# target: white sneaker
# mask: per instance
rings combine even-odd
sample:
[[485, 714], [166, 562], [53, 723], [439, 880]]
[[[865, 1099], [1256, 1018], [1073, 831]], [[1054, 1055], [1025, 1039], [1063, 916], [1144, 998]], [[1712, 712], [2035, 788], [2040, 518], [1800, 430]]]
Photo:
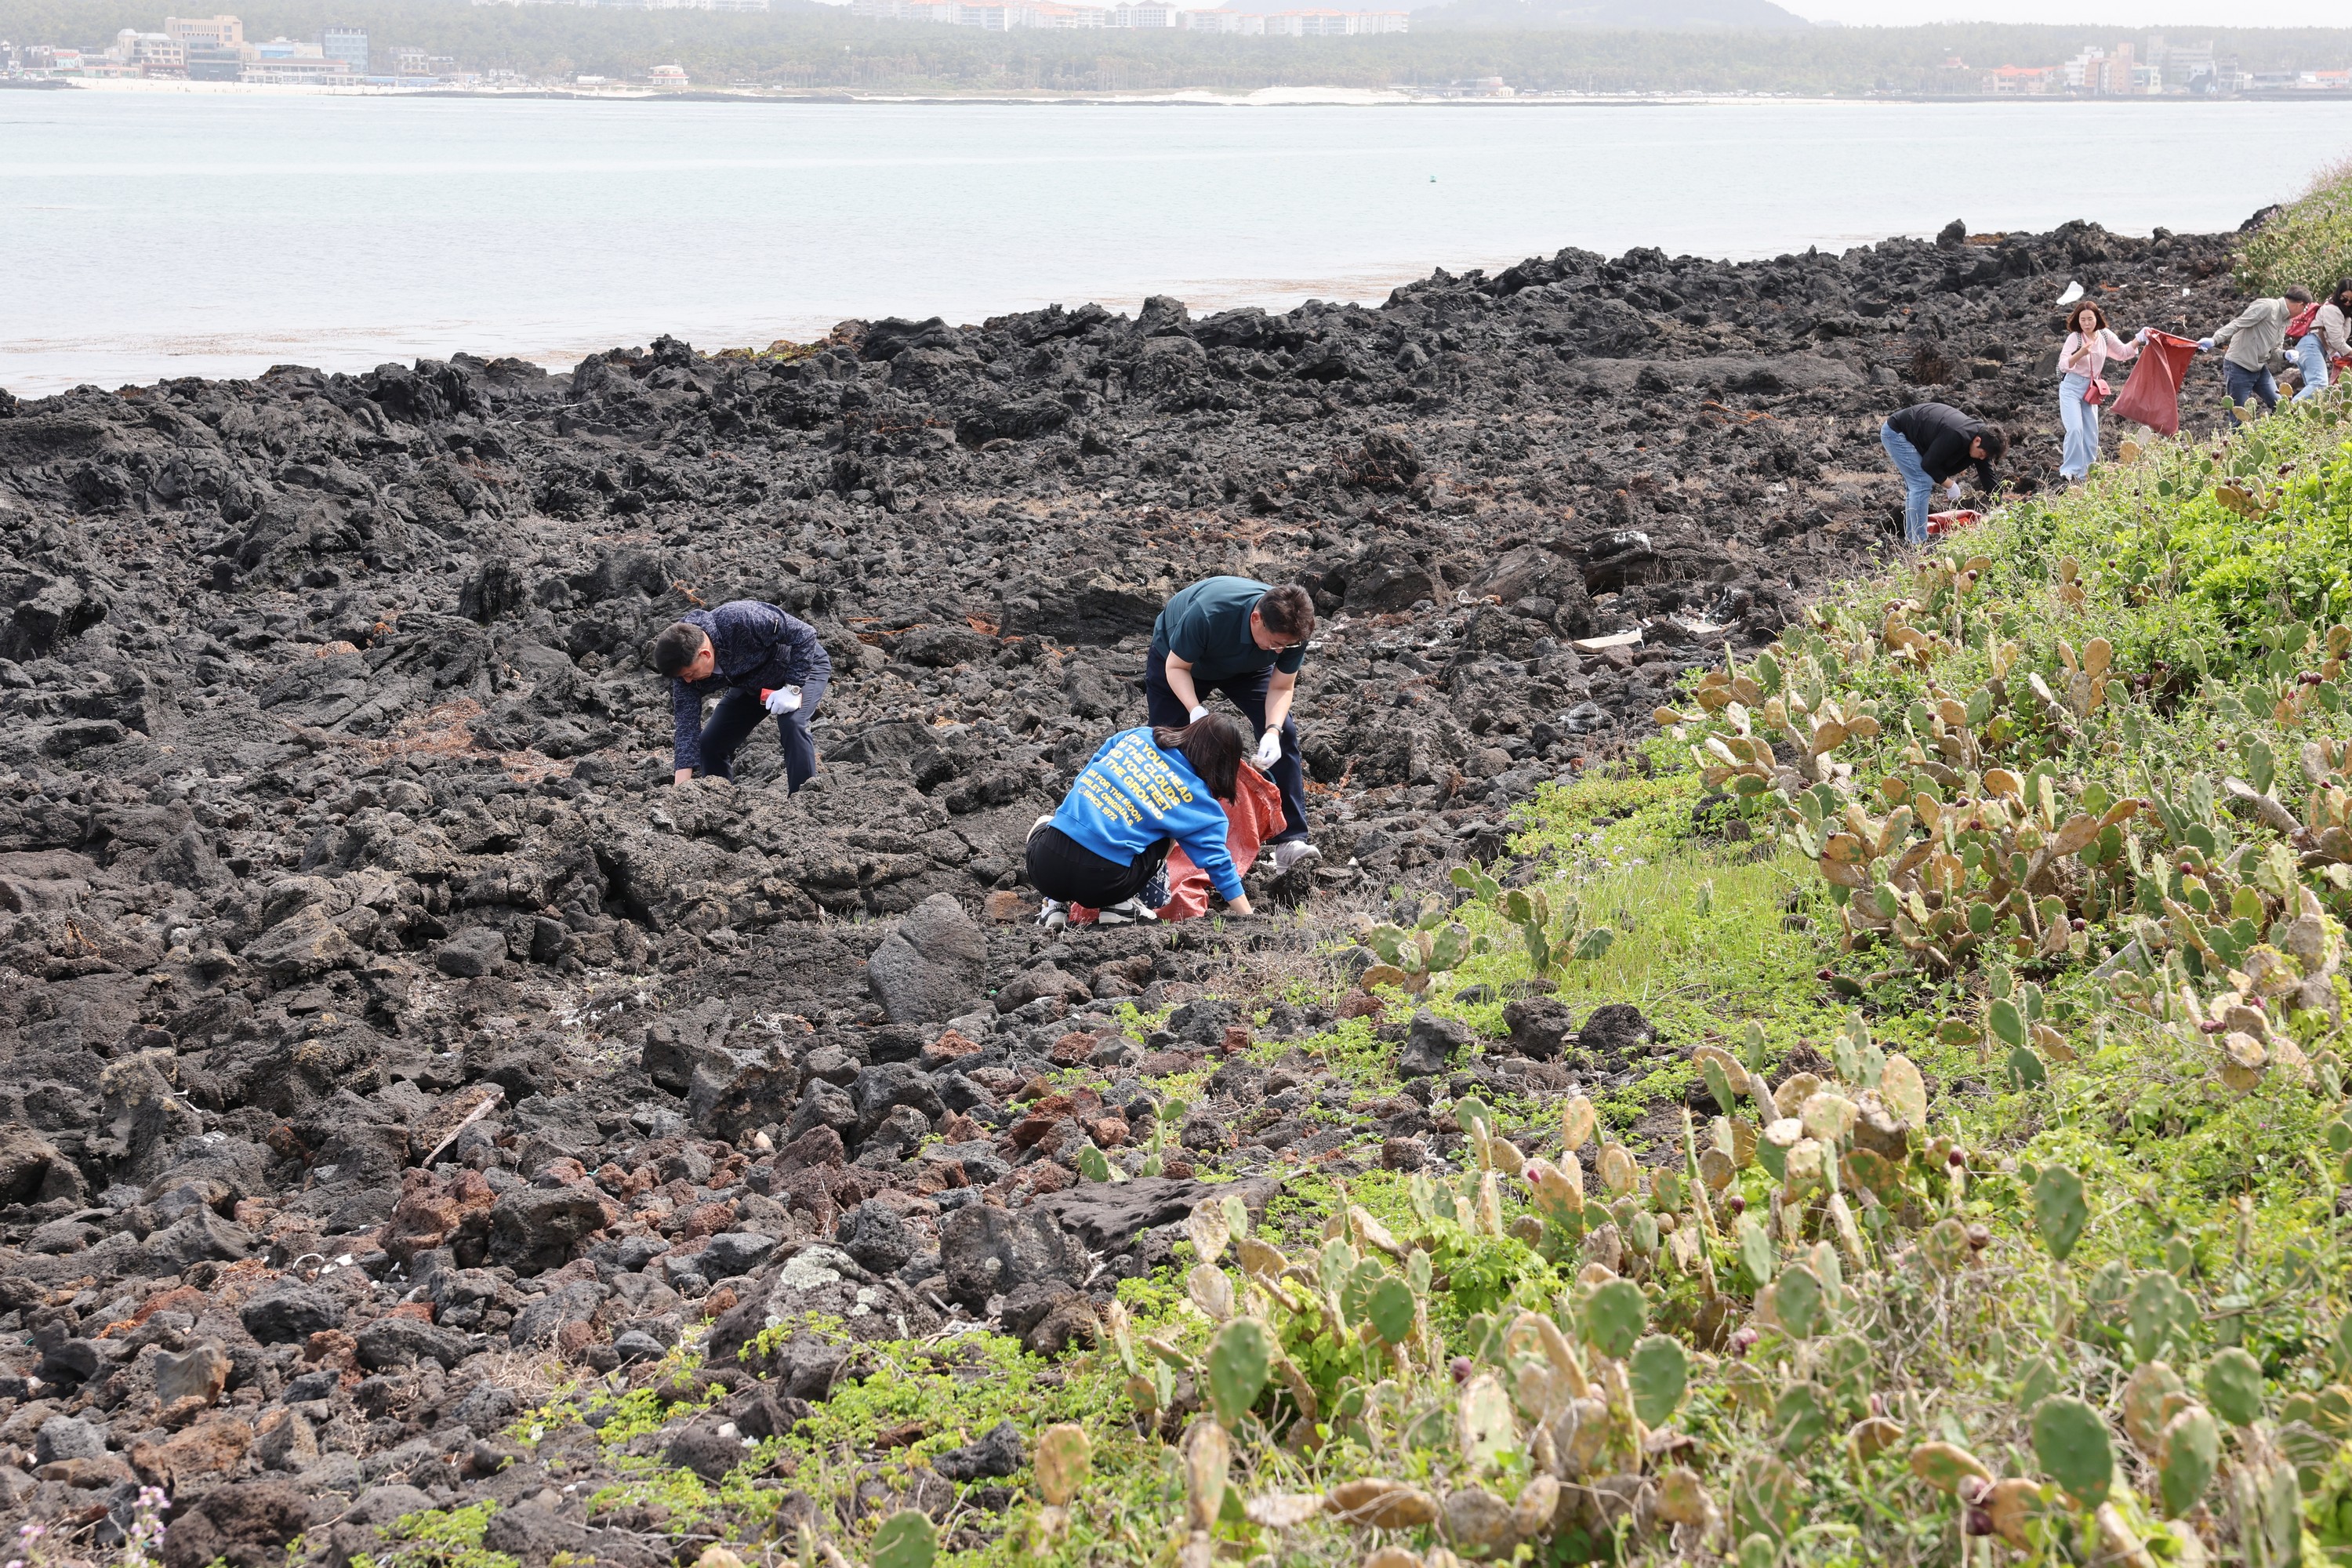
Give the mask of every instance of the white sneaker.
[[1157, 919], [1155, 911], [1144, 906], [1139, 900], [1132, 898], [1103, 910], [1098, 914], [1097, 923], [1103, 926], [1119, 926], [1153, 921]]
[[1276, 876], [1281, 878], [1303, 862], [1320, 859], [1320, 853], [1311, 843], [1304, 839], [1292, 839], [1274, 844], [1272, 861]]
[[1049, 931], [1064, 929], [1069, 922], [1068, 905], [1061, 900], [1045, 899], [1042, 902], [1037, 922], [1042, 927]]
[[1034, 837], [1036, 833], [1051, 824], [1055, 814], [1047, 813], [1035, 819], [1024, 838], [1024, 843]]

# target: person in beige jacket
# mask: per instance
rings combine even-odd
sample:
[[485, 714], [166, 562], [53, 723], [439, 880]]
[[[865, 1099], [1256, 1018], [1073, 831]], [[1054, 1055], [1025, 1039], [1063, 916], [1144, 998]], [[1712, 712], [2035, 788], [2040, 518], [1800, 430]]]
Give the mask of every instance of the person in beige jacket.
[[2283, 297], [2259, 299], [2252, 302], [2237, 318], [2198, 344], [2200, 352], [2225, 349], [2224, 376], [2227, 395], [2233, 405], [2242, 405], [2251, 397], [2260, 400], [2266, 410], [2275, 410], [2278, 400], [2277, 385], [2270, 366], [2272, 360], [2282, 353], [2287, 326], [2301, 308], [2313, 300], [2309, 291], [2298, 286], [2286, 289]]

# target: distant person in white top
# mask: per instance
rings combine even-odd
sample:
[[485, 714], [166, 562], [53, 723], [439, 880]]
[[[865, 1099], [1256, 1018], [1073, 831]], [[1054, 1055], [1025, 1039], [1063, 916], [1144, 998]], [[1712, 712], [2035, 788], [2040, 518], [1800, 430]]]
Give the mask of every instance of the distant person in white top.
[[[2303, 384], [2295, 401], [2311, 401], [2334, 382], [2347, 361], [2352, 361], [2352, 279], [2343, 279], [2322, 302], [2309, 308], [2307, 322], [2301, 314], [2290, 325], [2292, 355], [2301, 371]], [[2299, 335], [2293, 335], [2296, 327], [2302, 328]]]
[[2099, 457], [2100, 403], [2085, 401], [2108, 360], [2128, 361], [2137, 357], [2147, 338], [2145, 328], [2126, 343], [2111, 331], [2102, 308], [2085, 300], [2074, 307], [2065, 321], [2067, 334], [2058, 361], [2062, 377], [2058, 405], [2065, 435], [2060, 478], [2070, 482], [2084, 479]]

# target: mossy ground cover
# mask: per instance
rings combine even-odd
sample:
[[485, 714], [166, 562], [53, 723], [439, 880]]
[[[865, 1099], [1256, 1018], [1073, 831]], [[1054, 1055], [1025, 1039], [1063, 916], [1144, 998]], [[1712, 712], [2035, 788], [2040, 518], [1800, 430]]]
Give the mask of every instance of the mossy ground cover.
[[[2015, 506], [1924, 560], [1822, 605], [1765, 659], [1731, 664], [1680, 705], [1639, 767], [1543, 795], [1515, 844], [1567, 938], [1606, 925], [1606, 946], [1546, 966], [1572, 1012], [1632, 1001], [1658, 1026], [1662, 1046], [1624, 1085], [1577, 1100], [1438, 1100], [1463, 1148], [1432, 1173], [1298, 1171], [1257, 1223], [1207, 1206], [1174, 1270], [1124, 1284], [1102, 1345], [1051, 1365], [991, 1335], [863, 1347], [859, 1377], [718, 1485], [646, 1468], [603, 1500], [656, 1494], [751, 1560], [868, 1554], [891, 1490], [999, 1420], [1085, 1434], [1083, 1477], [1057, 1507], [1027, 1468], [946, 1511], [934, 1546], [885, 1539], [876, 1562], [1123, 1563], [1442, 1564], [1454, 1556], [1534, 1562], [2291, 1563], [2352, 1556], [2352, 1336], [2348, 1335], [2340, 922], [2352, 903], [2345, 622], [2352, 609], [2352, 446], [2333, 406], [2263, 421], [2222, 444], [2157, 444], [2062, 498]], [[1502, 1005], [1537, 967], [1505, 893], [1473, 879], [1433, 911], [1462, 950], [1411, 1004], [1500, 1036]], [[1396, 1092], [1393, 1044], [1358, 1017], [1302, 1046], [1360, 1100]], [[815, 1505], [807, 1535], [775, 1524], [786, 1491]], [[604, 1422], [625, 1435], [665, 1417], [652, 1405]]]

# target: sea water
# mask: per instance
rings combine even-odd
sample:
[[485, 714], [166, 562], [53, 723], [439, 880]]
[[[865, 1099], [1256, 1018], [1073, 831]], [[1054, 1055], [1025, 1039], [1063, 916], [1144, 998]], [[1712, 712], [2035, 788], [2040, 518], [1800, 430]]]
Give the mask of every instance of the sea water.
[[23, 395], [177, 375], [252, 375], [278, 362], [343, 370], [461, 351], [568, 364], [583, 353], [672, 334], [706, 349], [816, 337], [843, 318], [940, 315], [955, 323], [1056, 302], [1132, 311], [1148, 294], [1171, 294], [1200, 312], [1246, 303], [1283, 310], [1310, 297], [1372, 302], [1433, 268], [1496, 268], [1566, 246], [1747, 258], [1932, 233], [1957, 216], [1978, 231], [2047, 227], [2077, 217], [2130, 232], [2231, 228], [2352, 147], [2352, 102], [1670, 103], [1256, 107], [1162, 104], [608, 101], [78, 91], [0, 92], [0, 385]]

